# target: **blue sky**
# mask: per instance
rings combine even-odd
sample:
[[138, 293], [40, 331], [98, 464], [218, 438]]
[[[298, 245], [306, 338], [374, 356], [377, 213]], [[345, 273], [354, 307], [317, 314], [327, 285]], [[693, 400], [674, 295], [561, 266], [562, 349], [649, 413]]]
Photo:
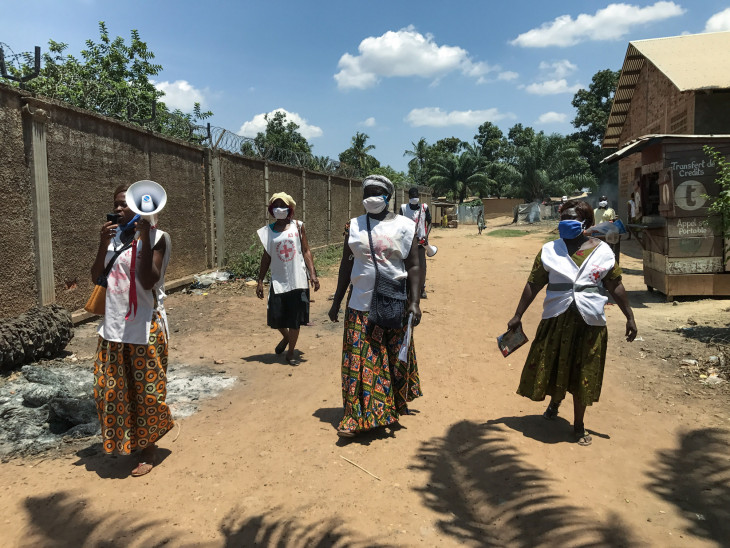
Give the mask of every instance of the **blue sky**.
[[629, 40], [730, 29], [730, 0], [640, 1], [495, 1], [325, 1], [313, 2], [273, 0], [253, 2], [50, 0], [0, 0], [2, 19], [0, 38], [16, 52], [28, 51], [38, 44], [45, 50], [49, 38], [69, 44], [69, 53], [78, 54], [87, 38], [98, 38], [98, 21], [105, 21], [112, 36], [129, 37], [131, 29], [137, 29], [165, 70], [156, 79], [170, 106], [190, 110], [195, 99], [214, 112], [211, 124], [251, 136], [262, 126], [263, 114], [282, 108], [296, 121], [318, 155], [337, 157], [358, 130], [369, 134], [375, 157], [399, 170], [408, 169], [402, 153], [423, 136], [430, 143], [452, 136], [471, 141], [479, 125], [488, 119], [505, 131], [517, 122], [548, 132], [571, 133], [574, 110], [570, 103], [577, 88], [589, 86], [592, 74], [605, 68], [620, 69]]

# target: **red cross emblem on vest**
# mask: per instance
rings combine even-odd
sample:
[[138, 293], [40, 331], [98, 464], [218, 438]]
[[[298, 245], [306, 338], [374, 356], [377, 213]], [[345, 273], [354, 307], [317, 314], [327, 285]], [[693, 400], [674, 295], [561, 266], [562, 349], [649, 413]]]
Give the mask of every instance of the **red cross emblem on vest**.
[[284, 262], [289, 262], [295, 257], [296, 253], [296, 248], [291, 240], [285, 240], [276, 244], [276, 249], [277, 253], [280, 259]]

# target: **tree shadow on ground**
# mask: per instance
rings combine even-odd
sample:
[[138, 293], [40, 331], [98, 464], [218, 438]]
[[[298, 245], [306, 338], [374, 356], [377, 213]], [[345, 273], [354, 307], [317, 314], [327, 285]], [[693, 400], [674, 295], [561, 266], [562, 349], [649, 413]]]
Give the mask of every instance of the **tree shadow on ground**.
[[[488, 420], [483, 426], [487, 427], [502, 424], [515, 431], [521, 432], [524, 436], [546, 444], [554, 444], [559, 443], [574, 442], [573, 428], [570, 422], [566, 419], [560, 416], [553, 420], [548, 421], [541, 415], [525, 415], [523, 416], [505, 417], [498, 419]], [[586, 430], [593, 435], [605, 439], [610, 439], [610, 436], [587, 428]]]
[[704, 343], [720, 343], [726, 345], [730, 345], [730, 325], [724, 327], [708, 326], [690, 326], [678, 328], [673, 331], [678, 332], [684, 337], [697, 340]]
[[121, 510], [116, 514], [97, 518], [88, 516], [86, 509], [93, 509], [93, 504], [87, 499], [63, 492], [46, 496], [32, 497], [25, 500], [25, 507], [31, 522], [25, 545], [58, 548], [70, 546], [83, 546], [106, 547], [130, 545], [156, 547], [167, 545], [180, 546], [240, 547], [257, 546], [272, 548], [297, 547], [313, 547], [364, 548], [369, 546], [384, 548], [388, 545], [378, 543], [371, 539], [359, 539], [333, 518], [306, 525], [288, 516], [280, 509], [274, 509], [258, 515], [248, 516], [234, 509], [220, 522], [219, 531], [223, 538], [217, 541], [205, 541], [192, 535], [185, 528], [171, 529], [169, 521], [146, 519], [147, 512], [139, 512], [132, 508]]
[[590, 509], [570, 505], [560, 493], [560, 484], [542, 471], [523, 461], [516, 450], [508, 443], [501, 427], [497, 424], [481, 426], [466, 420], [452, 426], [445, 436], [423, 442], [418, 454], [419, 463], [414, 468], [429, 473], [430, 479], [425, 486], [416, 488], [429, 508], [443, 516], [436, 524], [441, 531], [461, 543], [481, 547], [514, 546], [522, 547], [549, 546], [632, 546], [638, 544], [618, 515], [611, 514], [603, 524]]
[[716, 541], [720, 546], [730, 546], [730, 457], [730, 431], [718, 429], [699, 429], [679, 435], [679, 445], [676, 449], [659, 451], [656, 467], [648, 474], [650, 481], [648, 488], [668, 502], [676, 506], [687, 521], [686, 531], [695, 536]]
[[[122, 479], [130, 477], [131, 471], [136, 467], [139, 462], [138, 452], [131, 455], [107, 455], [104, 451], [101, 443], [96, 443], [78, 451], [75, 455], [80, 458], [72, 464], [76, 466], [85, 466], [86, 470], [95, 473], [102, 479]], [[155, 453], [155, 466], [159, 466], [172, 452], [168, 449], [158, 447]]]

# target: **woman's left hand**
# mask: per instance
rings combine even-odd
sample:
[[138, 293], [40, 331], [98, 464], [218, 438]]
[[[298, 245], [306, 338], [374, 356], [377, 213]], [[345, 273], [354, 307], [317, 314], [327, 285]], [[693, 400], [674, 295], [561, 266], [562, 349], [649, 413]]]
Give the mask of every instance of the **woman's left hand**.
[[315, 292], [319, 290], [320, 288], [320, 283], [317, 277], [316, 276], [310, 278], [310, 282]]
[[408, 308], [408, 314], [413, 314], [413, 326], [419, 325], [422, 315], [419, 304], [414, 302], [410, 302]]
[[135, 224], [135, 230], [140, 233], [140, 238], [147, 240], [149, 239], [149, 234], [151, 229], [151, 225], [148, 220], [140, 218]]
[[629, 319], [626, 323], [626, 332], [625, 334], [627, 342], [632, 342], [636, 338], [638, 331], [634, 319]]

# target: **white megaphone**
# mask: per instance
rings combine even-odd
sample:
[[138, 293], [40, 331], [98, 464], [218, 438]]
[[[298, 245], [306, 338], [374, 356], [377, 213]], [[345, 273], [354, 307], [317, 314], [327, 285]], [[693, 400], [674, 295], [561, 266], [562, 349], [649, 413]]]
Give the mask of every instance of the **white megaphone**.
[[141, 180], [132, 184], [128, 189], [125, 196], [126, 202], [131, 211], [139, 215], [150, 223], [154, 229], [156, 225], [158, 215], [166, 205], [167, 197], [166, 192], [162, 186], [155, 182], [150, 180]]
[[427, 243], [425, 246], [426, 255], [429, 257], [433, 257], [437, 252], [438, 250], [437, 246], [433, 245]]

